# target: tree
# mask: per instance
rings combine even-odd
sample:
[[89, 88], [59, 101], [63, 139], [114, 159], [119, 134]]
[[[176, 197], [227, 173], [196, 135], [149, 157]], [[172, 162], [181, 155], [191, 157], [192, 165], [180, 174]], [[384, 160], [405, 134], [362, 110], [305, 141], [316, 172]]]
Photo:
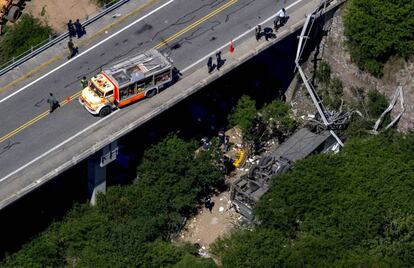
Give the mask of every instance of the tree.
[[39, 20], [28, 14], [23, 14], [17, 23], [13, 24], [13, 26], [7, 27], [5, 32], [4, 39], [1, 41], [0, 46], [1, 47], [0, 52], [3, 56], [3, 60], [4, 62], [25, 52], [33, 46], [35, 46], [48, 39], [50, 35], [54, 33], [51, 27], [42, 23]]
[[237, 105], [234, 109], [230, 114], [228, 119], [231, 126], [236, 126], [236, 125], [240, 126], [240, 127], [242, 131], [245, 136], [250, 131], [253, 125], [253, 121], [257, 114], [256, 102], [246, 95], [243, 95], [238, 101]]
[[414, 41], [413, 37], [414, 27], [414, 17], [412, 16], [414, 4], [414, 0], [401, 0], [397, 1], [379, 0], [352, 0], [348, 2], [344, 18], [345, 30], [345, 34], [348, 40], [348, 44], [351, 56], [361, 69], [366, 70], [378, 76], [382, 76], [382, 69], [384, 64], [391, 56], [396, 55], [407, 58], [414, 53]]
[[95, 208], [88, 205], [76, 205], [63, 221], [55, 223], [43, 233], [23, 247], [23, 249], [7, 257], [0, 266], [15, 267], [60, 267], [64, 266], [97, 267], [157, 267], [172, 266], [176, 264], [184, 265], [190, 263], [204, 267], [211, 267], [211, 260], [200, 260], [196, 258], [194, 248], [187, 246], [176, 246], [167, 242], [171, 234], [179, 230], [181, 226], [183, 218], [192, 215], [198, 206], [201, 198], [223, 182], [223, 178], [213, 157], [210, 152], [194, 153], [197, 147], [194, 141], [185, 141], [175, 136], [168, 136], [164, 140], [145, 151], [142, 161], [138, 168], [138, 176], [133, 185], [109, 187], [106, 195], [98, 195], [98, 204]]

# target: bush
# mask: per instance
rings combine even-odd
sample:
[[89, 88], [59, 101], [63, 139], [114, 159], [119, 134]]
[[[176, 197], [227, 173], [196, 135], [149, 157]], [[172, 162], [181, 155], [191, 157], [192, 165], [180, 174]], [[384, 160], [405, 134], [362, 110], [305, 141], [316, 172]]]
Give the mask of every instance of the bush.
[[368, 93], [368, 109], [370, 117], [374, 118], [378, 118], [386, 109], [389, 105], [387, 99], [384, 94], [382, 94], [376, 90], [370, 90]]
[[197, 147], [195, 142], [187, 142], [174, 136], [170, 136], [146, 151], [142, 161], [138, 168], [139, 176], [133, 185], [125, 186], [109, 187], [106, 195], [98, 195], [98, 204], [95, 208], [88, 205], [78, 205], [68, 214], [64, 221], [55, 223], [45, 232], [26, 245], [18, 252], [7, 257], [0, 265], [2, 267], [60, 267], [67, 266], [90, 267], [165, 267], [175, 265], [182, 267], [186, 264], [191, 264], [191, 267], [212, 267], [211, 260], [200, 260], [194, 256], [196, 249], [188, 245], [180, 246], [174, 246], [168, 242], [170, 235], [178, 230], [184, 217], [191, 215], [199, 204], [201, 197], [213, 190], [215, 186], [223, 183], [223, 177], [208, 151], [194, 155]]
[[95, 0], [98, 5], [101, 6], [105, 6], [107, 4], [111, 3], [115, 3], [121, 0]]
[[331, 75], [331, 70], [330, 66], [327, 62], [323, 61], [319, 64], [317, 71], [316, 69], [316, 77], [322, 84], [327, 85], [330, 83]]
[[42, 22], [32, 16], [28, 14], [23, 14], [17, 23], [16, 23], [11, 26], [6, 28], [4, 37], [0, 44], [2, 57], [4, 63], [12, 58], [20, 55], [28, 50], [33, 46], [35, 46], [49, 38], [49, 36], [53, 34], [53, 31], [51, 27], [42, 23]]
[[246, 95], [243, 95], [238, 101], [236, 106], [230, 114], [228, 118], [230, 125], [234, 126], [238, 125], [241, 129], [245, 136], [251, 129], [253, 125], [253, 120], [257, 115], [256, 102]]
[[345, 34], [348, 40], [348, 44], [351, 56], [361, 69], [366, 70], [377, 76], [381, 76], [384, 63], [393, 55], [408, 57], [414, 54], [414, 41], [413, 37], [414, 29], [414, 17], [412, 16], [414, 4], [413, 0], [400, 0], [396, 1], [382, 0], [352, 0], [348, 2], [344, 18], [345, 30]]

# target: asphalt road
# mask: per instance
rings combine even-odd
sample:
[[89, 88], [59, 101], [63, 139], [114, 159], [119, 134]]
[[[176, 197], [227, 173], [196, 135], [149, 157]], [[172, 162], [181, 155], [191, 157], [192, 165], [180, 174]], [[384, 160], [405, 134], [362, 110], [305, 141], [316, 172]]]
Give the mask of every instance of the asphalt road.
[[[91, 115], [76, 101], [72, 101], [50, 114], [44, 112], [48, 110], [47, 98], [50, 91], [60, 100], [64, 100], [68, 96], [72, 96], [81, 90], [79, 81], [82, 76], [90, 77], [97, 73], [100, 68], [109, 65], [116, 60], [156, 46], [160, 47], [160, 51], [169, 54], [177, 68], [186, 71], [183, 75], [187, 75], [197, 68], [206, 68], [204, 62], [191, 69], [186, 68], [212, 52], [236, 36], [254, 27], [260, 22], [274, 14], [283, 6], [287, 6], [295, 1], [289, 0], [283, 2], [271, 0], [220, 0], [175, 0], [153, 14], [95, 48], [75, 59], [63, 67], [4, 101], [4, 97], [20, 89], [13, 89], [0, 96], [0, 180], [18, 168], [101, 119]], [[150, 9], [155, 9], [168, 1], [162, 1]], [[132, 18], [136, 20], [146, 14], [141, 13]], [[81, 53], [89, 47], [81, 47]], [[112, 33], [101, 37], [102, 40]], [[161, 43], [167, 39], [169, 43]], [[14, 131], [14, 135], [6, 135]], [[34, 123], [33, 118], [38, 118]]]

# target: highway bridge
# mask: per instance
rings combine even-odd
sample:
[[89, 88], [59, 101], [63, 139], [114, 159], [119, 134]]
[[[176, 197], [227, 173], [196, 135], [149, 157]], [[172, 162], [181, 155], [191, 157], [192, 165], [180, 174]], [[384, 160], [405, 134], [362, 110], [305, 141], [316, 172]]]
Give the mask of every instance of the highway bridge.
[[[112, 15], [90, 27], [86, 40], [81, 40], [80, 54], [72, 59], [66, 60], [67, 52], [62, 46], [55, 47], [20, 67], [0, 77], [0, 209], [11, 203], [85, 159], [89, 159], [90, 194], [93, 202], [96, 191], [105, 191], [105, 162], [116, 156], [116, 140], [174, 105], [290, 34], [301, 28], [306, 14], [319, 4], [320, 0], [286, 0], [282, 1], [266, 0], [186, 0], [130, 1], [120, 18], [106, 26]], [[116, 60], [152, 48], [156, 48], [170, 57], [182, 75], [177, 83], [153, 97], [114, 112], [103, 118], [92, 116], [76, 101], [81, 89], [79, 81], [84, 76], [90, 77]], [[277, 11], [283, 7], [286, 8], [290, 18], [286, 26], [277, 33], [277, 38], [268, 42], [262, 40], [257, 42], [254, 37], [254, 27], [259, 24], [270, 27]], [[211, 74], [207, 74], [206, 59], [218, 51], [222, 51], [225, 64], [219, 71], [215, 71]], [[61, 107], [52, 113], [48, 113], [48, 105], [46, 101], [50, 91], [61, 101]], [[234, 43], [235, 51], [231, 54], [228, 48], [232, 39]]]

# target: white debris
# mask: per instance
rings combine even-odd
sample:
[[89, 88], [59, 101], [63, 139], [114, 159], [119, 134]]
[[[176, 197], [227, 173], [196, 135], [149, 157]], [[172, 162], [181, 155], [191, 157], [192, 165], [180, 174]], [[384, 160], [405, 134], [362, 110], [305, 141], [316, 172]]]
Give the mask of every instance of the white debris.
[[220, 207], [219, 210], [220, 213], [224, 212], [224, 207]]

